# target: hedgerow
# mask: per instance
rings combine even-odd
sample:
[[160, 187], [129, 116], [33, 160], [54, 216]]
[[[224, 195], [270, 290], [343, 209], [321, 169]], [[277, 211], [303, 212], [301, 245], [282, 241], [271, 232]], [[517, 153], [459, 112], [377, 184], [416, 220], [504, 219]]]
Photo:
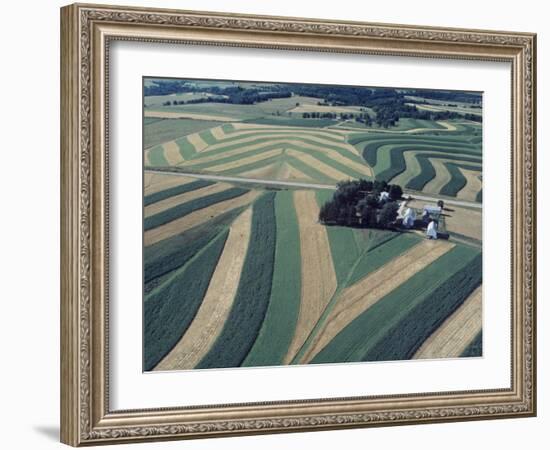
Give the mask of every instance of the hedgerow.
[[250, 191], [242, 188], [231, 188], [226, 190], [198, 198], [192, 200], [178, 205], [156, 214], [145, 218], [144, 221], [144, 230], [146, 231], [167, 223], [191, 213], [196, 210], [201, 209], [220, 202], [241, 196]]
[[208, 352], [196, 367], [201, 369], [210, 368], [237, 367], [241, 365], [255, 342], [266, 313], [271, 294], [276, 243], [276, 220], [274, 208], [275, 193], [271, 192], [263, 194], [254, 204], [250, 240], [238, 288], [231, 311], [220, 334]]
[[143, 320], [144, 325], [143, 334], [144, 343], [143, 348], [143, 356], [144, 370], [152, 370], [182, 337], [194, 318], [208, 287], [210, 280], [222, 251], [228, 234], [228, 230], [222, 233], [185, 265], [174, 273], [171, 277], [145, 297], [144, 305]]

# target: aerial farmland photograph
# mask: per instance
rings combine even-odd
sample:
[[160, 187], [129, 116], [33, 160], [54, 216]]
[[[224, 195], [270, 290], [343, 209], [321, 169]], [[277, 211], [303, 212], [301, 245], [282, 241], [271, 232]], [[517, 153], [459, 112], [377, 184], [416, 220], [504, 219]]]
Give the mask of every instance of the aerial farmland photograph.
[[390, 87], [144, 77], [143, 86], [143, 371], [158, 371], [400, 361], [482, 357], [482, 198], [483, 96], [481, 92]]

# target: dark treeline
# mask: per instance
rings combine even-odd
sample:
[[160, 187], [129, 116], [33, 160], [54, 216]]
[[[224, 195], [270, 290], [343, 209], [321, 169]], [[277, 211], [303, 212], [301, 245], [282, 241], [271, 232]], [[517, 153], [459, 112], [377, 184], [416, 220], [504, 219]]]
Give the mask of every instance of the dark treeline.
[[340, 182], [332, 198], [321, 207], [319, 214], [319, 222], [329, 225], [358, 226], [370, 228], [380, 228], [384, 229], [393, 228], [397, 216], [398, 206], [397, 201], [404, 195], [400, 185], [389, 185], [384, 181], [372, 181], [361, 179], [361, 180]]
[[[207, 97], [185, 101], [180, 100], [164, 102], [164, 106], [198, 103], [217, 102], [248, 105], [276, 98], [289, 98], [294, 95], [321, 98], [319, 105], [334, 106], [357, 106], [369, 108], [374, 112], [374, 118], [365, 112], [354, 114], [349, 114], [345, 119], [352, 118], [370, 127], [374, 122], [380, 127], [388, 128], [396, 125], [401, 117], [429, 120], [444, 120], [460, 118], [481, 122], [481, 116], [476, 115], [445, 111], [438, 112], [419, 110], [413, 103], [424, 103], [422, 101], [406, 99], [405, 95], [415, 95], [442, 100], [468, 102], [476, 106], [480, 103], [481, 97], [477, 94], [451, 91], [417, 90], [402, 91], [391, 88], [369, 88], [349, 86], [312, 85], [304, 84], [266, 84], [263, 88], [256, 85], [250, 88], [237, 85], [223, 86], [218, 86], [210, 84], [203, 87], [197, 84], [183, 81], [165, 80], [154, 80], [153, 84], [144, 87], [145, 96], [190, 92], [202, 92], [212, 94]], [[337, 118], [334, 113], [327, 112], [319, 116], [315, 113], [308, 113], [303, 118]]]
[[453, 102], [457, 102], [477, 104], [481, 103], [481, 95], [477, 93], [458, 91], [430, 90], [429, 89], [423, 90], [419, 90], [414, 89], [405, 91], [405, 95], [415, 96], [420, 97], [431, 99]]

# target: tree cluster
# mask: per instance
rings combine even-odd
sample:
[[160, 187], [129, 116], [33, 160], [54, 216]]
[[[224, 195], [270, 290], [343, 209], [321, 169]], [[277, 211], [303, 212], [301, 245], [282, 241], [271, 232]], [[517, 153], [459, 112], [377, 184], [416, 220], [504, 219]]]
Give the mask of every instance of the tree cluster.
[[[384, 181], [372, 181], [361, 179], [361, 180], [340, 182], [332, 198], [321, 207], [319, 215], [319, 222], [326, 224], [334, 224], [346, 226], [355, 226], [387, 229], [393, 227], [397, 216], [398, 206], [397, 201], [404, 195], [401, 186], [388, 184]], [[387, 199], [381, 201], [381, 196], [383, 192], [387, 193]]]

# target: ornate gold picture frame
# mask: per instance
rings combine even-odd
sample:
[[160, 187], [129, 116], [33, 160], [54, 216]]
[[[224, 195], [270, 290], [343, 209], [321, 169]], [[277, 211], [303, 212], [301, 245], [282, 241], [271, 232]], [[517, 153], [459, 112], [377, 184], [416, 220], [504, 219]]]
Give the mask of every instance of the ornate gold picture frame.
[[[61, 441], [74, 446], [160, 440], [335, 429], [361, 427], [534, 416], [536, 412], [536, 156], [536, 35], [527, 33], [441, 28], [234, 14], [74, 4], [61, 9], [61, 405]], [[457, 60], [508, 62], [512, 69], [511, 100], [512, 170], [510, 175], [511, 197], [511, 330], [510, 387], [464, 391], [411, 393], [379, 396], [277, 401], [267, 402], [260, 398], [256, 402], [152, 409], [114, 410], [110, 405], [109, 366], [109, 174], [109, 50], [114, 41], [128, 41], [266, 49], [296, 50]]]

